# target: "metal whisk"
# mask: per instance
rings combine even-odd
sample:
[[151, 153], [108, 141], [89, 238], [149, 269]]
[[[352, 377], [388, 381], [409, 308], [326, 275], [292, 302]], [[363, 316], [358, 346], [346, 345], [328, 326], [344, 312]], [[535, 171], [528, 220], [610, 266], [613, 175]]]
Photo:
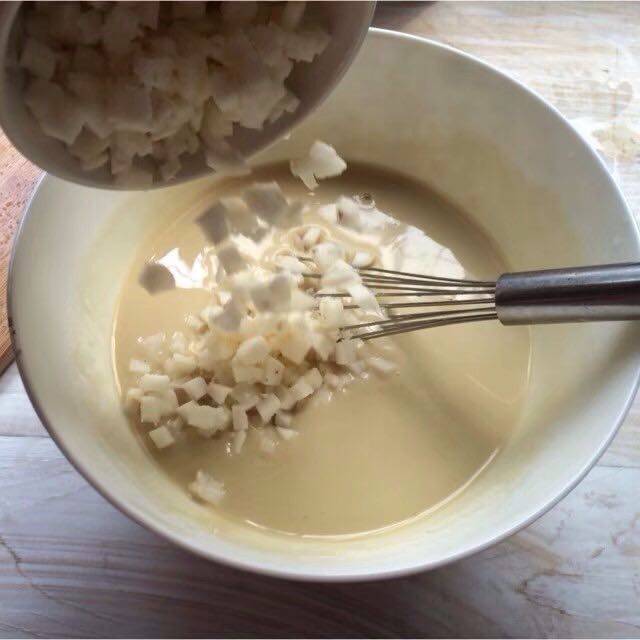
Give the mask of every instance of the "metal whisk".
[[[502, 274], [496, 281], [486, 281], [436, 277], [372, 267], [359, 269], [363, 284], [374, 291], [380, 305], [388, 314], [387, 318], [340, 327], [346, 337], [369, 339], [446, 325], [498, 319], [503, 325], [525, 325], [551, 323], [640, 319], [640, 262], [608, 265]], [[317, 293], [317, 297], [350, 297], [345, 293]], [[427, 311], [403, 313], [397, 311], [422, 308]]]

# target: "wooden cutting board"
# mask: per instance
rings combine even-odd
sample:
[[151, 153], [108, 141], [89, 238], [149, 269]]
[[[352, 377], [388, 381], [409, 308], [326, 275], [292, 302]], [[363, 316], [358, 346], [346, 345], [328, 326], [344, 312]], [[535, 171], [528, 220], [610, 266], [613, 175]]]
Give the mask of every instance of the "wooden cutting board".
[[13, 147], [0, 131], [0, 287], [0, 374], [11, 363], [13, 357], [7, 320], [6, 297], [8, 264], [10, 258], [13, 239], [23, 212], [36, 183], [43, 172], [23, 158]]

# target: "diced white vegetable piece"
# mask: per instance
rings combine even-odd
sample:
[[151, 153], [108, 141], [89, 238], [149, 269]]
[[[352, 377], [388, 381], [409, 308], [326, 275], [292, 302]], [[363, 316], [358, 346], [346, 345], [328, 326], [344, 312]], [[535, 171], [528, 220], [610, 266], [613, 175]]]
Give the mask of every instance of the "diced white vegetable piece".
[[268, 284], [264, 283], [260, 283], [250, 289], [250, 293], [251, 299], [257, 310], [262, 312], [271, 311], [271, 306], [270, 293]]
[[140, 388], [134, 387], [128, 389], [126, 395], [125, 404], [125, 408], [128, 412], [132, 412], [138, 408], [143, 397], [144, 393]]
[[189, 425], [197, 428], [202, 435], [212, 435], [217, 432], [224, 429], [227, 419], [227, 415], [225, 409], [221, 407], [213, 407], [205, 405], [196, 405], [189, 408], [186, 414], [186, 419]]
[[363, 311], [372, 312], [379, 315], [382, 315], [382, 311], [372, 291], [365, 286], [359, 283], [352, 284], [347, 284], [345, 288], [351, 297], [354, 304], [358, 305]]
[[213, 382], [208, 385], [208, 392], [211, 397], [218, 405], [222, 405], [231, 391], [231, 387]]
[[308, 268], [306, 267], [304, 263], [293, 256], [281, 255], [283, 256], [278, 256], [273, 260], [276, 266], [290, 273], [299, 274], [306, 272]]
[[200, 375], [199, 377], [193, 378], [183, 383], [182, 386], [183, 390], [194, 400], [198, 400], [202, 398], [206, 395], [208, 390], [206, 381]]
[[139, 283], [149, 294], [153, 295], [176, 288], [175, 287], [175, 280], [173, 275], [169, 269], [163, 265], [155, 262], [145, 264], [139, 276]]
[[332, 400], [333, 394], [331, 390], [328, 386], [324, 385], [314, 392], [313, 401], [314, 405], [325, 404], [329, 403]]
[[322, 287], [343, 287], [350, 284], [356, 284], [361, 282], [361, 279], [358, 273], [352, 267], [342, 260], [336, 260], [324, 274], [321, 280]]
[[294, 289], [291, 293], [290, 309], [294, 311], [308, 311], [316, 307], [316, 302], [312, 296], [298, 289]]
[[221, 203], [216, 203], [196, 220], [197, 223], [202, 229], [207, 239], [215, 244], [219, 244], [229, 237], [229, 230], [227, 220], [227, 211], [225, 206]]
[[171, 389], [170, 379], [169, 376], [160, 374], [152, 374], [148, 373], [141, 376], [139, 383], [140, 387], [146, 392], [151, 392], [162, 393]]
[[283, 29], [290, 31], [297, 29], [301, 24], [307, 2], [301, 1], [293, 1], [291, 0], [286, 3], [281, 15], [279, 22]]
[[262, 383], [267, 386], [277, 386], [281, 384], [283, 372], [286, 366], [276, 358], [269, 356], [265, 361], [263, 367], [263, 372]]
[[[269, 115], [268, 120], [269, 123], [273, 122], [280, 118], [285, 113], [292, 113], [296, 111], [299, 106], [301, 101], [290, 91], [287, 89], [285, 94], [275, 105]], [[277, 63], [274, 75], [280, 73], [285, 77], [289, 74], [292, 66], [290, 61], [284, 59]]]
[[74, 144], [68, 146], [69, 152], [82, 160], [89, 161], [101, 155], [108, 148], [110, 141], [106, 138], [100, 138], [87, 128], [83, 129], [73, 143]]
[[322, 229], [319, 227], [310, 227], [305, 233], [303, 237], [303, 245], [307, 251], [308, 250], [319, 242], [322, 234]]
[[150, 89], [152, 88], [163, 91], [168, 91], [172, 89], [174, 82], [175, 63], [173, 59], [167, 56], [155, 56], [139, 55], [133, 60], [132, 67], [134, 73], [143, 85]]
[[287, 208], [283, 215], [274, 222], [274, 225], [282, 229], [286, 229], [302, 224], [302, 214], [306, 208], [305, 204], [299, 201], [294, 201], [289, 203]]
[[217, 172], [232, 176], [240, 176], [250, 174], [250, 170], [243, 156], [224, 140], [218, 140], [216, 141], [205, 141], [205, 158], [206, 164]]
[[285, 311], [289, 309], [292, 294], [290, 280], [287, 276], [281, 275], [277, 275], [272, 278], [269, 284], [269, 291], [271, 298], [271, 307], [273, 311]]
[[174, 444], [175, 444], [175, 439], [170, 430], [165, 426], [161, 426], [149, 432], [149, 436], [157, 448], [160, 449], [166, 448]]
[[308, 158], [290, 160], [290, 170], [293, 175], [300, 178], [307, 188], [312, 191], [318, 187], [318, 183], [315, 178], [312, 164]]
[[230, 275], [237, 273], [245, 269], [247, 265], [236, 247], [231, 244], [226, 244], [217, 249], [217, 255], [220, 262], [226, 273]]
[[195, 357], [191, 356], [186, 356], [176, 352], [172, 357], [166, 360], [163, 367], [166, 373], [172, 378], [180, 378], [193, 373], [197, 367], [197, 362]]
[[313, 394], [314, 390], [312, 386], [303, 378], [301, 378], [291, 387], [290, 391], [292, 395], [296, 402], [298, 402]]
[[366, 214], [354, 199], [344, 196], [340, 196], [336, 204], [338, 209], [339, 218], [342, 224], [347, 227], [357, 231], [362, 231], [365, 225], [363, 221], [363, 216]]
[[234, 433], [232, 441], [233, 451], [236, 455], [241, 453], [243, 447], [246, 440], [247, 434], [247, 430], [241, 430]]
[[317, 185], [316, 179], [323, 179], [336, 176], [342, 174], [345, 170], [347, 165], [344, 161], [337, 153], [333, 147], [321, 141], [316, 141], [312, 145], [306, 158], [291, 161], [290, 165], [291, 171], [295, 176], [300, 177], [309, 189], [315, 189]]
[[129, 371], [133, 373], [139, 374], [143, 374], [150, 373], [151, 369], [150, 365], [146, 362], [141, 360], [131, 358], [129, 364]]
[[280, 408], [281, 403], [278, 397], [274, 394], [268, 394], [257, 403], [256, 408], [262, 420], [265, 424], [269, 422]]
[[178, 401], [177, 396], [174, 390], [170, 388], [170, 390], [162, 392], [159, 397], [162, 402], [162, 415], [168, 415], [174, 412], [178, 409]]
[[314, 247], [312, 252], [313, 258], [320, 270], [326, 273], [337, 261], [344, 260], [345, 252], [343, 247], [333, 242], [323, 242]]
[[215, 321], [216, 317], [223, 311], [222, 307], [218, 305], [209, 305], [202, 309], [199, 315], [201, 320], [210, 328], [214, 328], [216, 326]]
[[312, 61], [314, 57], [323, 52], [330, 40], [329, 34], [323, 29], [319, 27], [300, 29], [293, 33], [289, 32], [285, 44], [287, 55], [293, 59], [308, 62]]
[[244, 2], [224, 2], [220, 3], [220, 10], [223, 22], [234, 27], [239, 27], [249, 25], [257, 15], [258, 7], [257, 2], [247, 0]]
[[263, 362], [269, 353], [270, 349], [269, 345], [263, 336], [255, 336], [244, 341], [240, 344], [236, 352], [235, 359], [238, 363], [246, 365], [255, 365]]
[[[216, 480], [210, 475], [202, 470], [198, 470], [195, 481], [189, 484], [189, 488], [190, 492], [203, 501], [215, 506], [219, 505], [226, 493], [223, 483]], [[180, 2], [174, 4], [190, 4]]]
[[151, 187], [153, 183], [153, 176], [150, 172], [135, 166], [133, 166], [129, 169], [118, 173], [114, 178], [114, 184], [119, 187], [126, 189], [134, 189], [145, 190]]
[[373, 264], [375, 257], [373, 253], [366, 251], [360, 250], [356, 251], [351, 261], [352, 266], [356, 268], [363, 268], [371, 266]]
[[68, 94], [57, 84], [41, 79], [35, 79], [29, 85], [24, 94], [25, 102], [45, 134], [68, 144], [72, 144], [80, 132], [84, 124], [84, 120], [74, 98]]
[[235, 342], [224, 335], [217, 335], [209, 335], [207, 339], [207, 345], [213, 357], [216, 361], [223, 361], [232, 358], [236, 350], [236, 346]]
[[48, 81], [55, 73], [56, 60], [54, 52], [45, 44], [33, 38], [27, 38], [24, 43], [20, 59], [20, 65], [33, 75]]
[[152, 120], [152, 108], [149, 90], [135, 85], [125, 80], [119, 80], [108, 94], [106, 107], [108, 118], [113, 124], [125, 130], [143, 133], [150, 131]]
[[241, 313], [237, 305], [233, 300], [229, 300], [224, 306], [222, 312], [217, 315], [214, 320], [215, 325], [224, 331], [231, 332], [235, 331], [239, 328], [242, 317]]
[[104, 24], [102, 30], [102, 45], [108, 56], [115, 58], [121, 58], [127, 55], [131, 50], [132, 46], [132, 42], [139, 34], [139, 24], [136, 15], [127, 3], [115, 3], [106, 14]]
[[315, 141], [312, 145], [309, 152], [309, 156], [313, 164], [313, 169], [315, 176], [319, 180], [340, 175], [345, 171], [347, 167], [346, 163], [337, 153], [333, 147], [321, 141]]
[[283, 338], [280, 345], [280, 351], [286, 358], [296, 364], [300, 364], [305, 358], [311, 346], [311, 341], [308, 332], [304, 328], [296, 327], [295, 330], [290, 330]]
[[358, 359], [357, 354], [362, 342], [360, 339], [346, 339], [336, 343], [335, 355], [336, 363], [342, 365], [350, 365]]
[[93, 45], [98, 43], [101, 38], [101, 34], [103, 18], [102, 13], [94, 9], [82, 12], [76, 21], [77, 35], [78, 42], [84, 45]]
[[240, 233], [254, 239], [256, 233], [260, 228], [257, 217], [254, 213], [250, 211], [245, 201], [239, 197], [227, 197], [221, 199], [220, 202], [225, 208], [227, 216], [227, 221], [232, 231], [236, 233]]
[[335, 297], [324, 297], [320, 299], [319, 308], [320, 314], [323, 320], [329, 327], [336, 328], [343, 326], [345, 324], [344, 319], [344, 307], [341, 298]]
[[318, 368], [311, 368], [308, 372], [304, 374], [303, 379], [311, 386], [314, 391], [318, 390], [323, 384], [323, 377]]
[[235, 405], [231, 408], [233, 429], [235, 431], [245, 431], [249, 428], [249, 423], [247, 414], [245, 410], [241, 405]]
[[96, 169], [104, 165], [108, 162], [109, 158], [109, 154], [106, 152], [94, 157], [86, 159], [82, 158], [80, 160], [81, 166], [84, 171], [91, 171]]
[[292, 414], [286, 411], [279, 410], [275, 415], [275, 423], [277, 427], [285, 428], [289, 428], [292, 423]]
[[191, 413], [195, 408], [199, 406], [195, 401], [189, 399], [189, 401], [181, 405], [177, 408], [176, 413], [184, 420], [188, 423], [188, 418]]
[[318, 215], [329, 224], [338, 224], [338, 212], [336, 204], [327, 204], [318, 207], [317, 212]]
[[238, 384], [244, 382], [252, 384], [260, 381], [262, 377], [262, 369], [259, 367], [247, 365], [243, 365], [237, 362], [232, 362], [232, 368], [234, 379]]
[[281, 410], [288, 411], [292, 409], [296, 403], [296, 399], [289, 388], [282, 386], [274, 390], [276, 394], [280, 400], [281, 404]]
[[328, 386], [334, 389], [338, 389], [343, 386], [342, 381], [342, 377], [328, 371], [324, 376], [324, 380]]
[[165, 336], [162, 332], [138, 339], [138, 341], [145, 353], [148, 359], [156, 363], [160, 363], [164, 360], [165, 354]]
[[185, 319], [185, 323], [188, 327], [194, 331], [199, 332], [205, 329], [206, 324], [202, 319], [192, 314], [188, 314]]
[[262, 312], [273, 311], [285, 311], [289, 309], [291, 297], [291, 287], [289, 278], [282, 275], [277, 275], [266, 284], [255, 285], [250, 290], [251, 298], [257, 310]]
[[183, 419], [178, 416], [173, 416], [175, 417], [165, 420], [164, 424], [170, 432], [175, 439], [177, 439], [181, 433], [185, 424]]
[[288, 441], [294, 438], [298, 435], [298, 431], [284, 427], [280, 426], [276, 427], [276, 431], [283, 440]]
[[140, 418], [142, 422], [148, 422], [157, 424], [162, 416], [163, 412], [163, 403], [161, 399], [153, 396], [143, 396], [140, 401]]
[[260, 443], [260, 449], [261, 451], [270, 455], [274, 453], [277, 447], [277, 443], [273, 436], [273, 430], [264, 428], [258, 431], [258, 435]]
[[212, 99], [207, 101], [203, 110], [203, 116], [200, 128], [200, 135], [207, 146], [215, 145], [216, 141], [222, 138], [232, 135], [233, 131], [233, 121], [230, 114], [225, 114], [220, 110]]
[[381, 357], [377, 356], [372, 356], [367, 359], [366, 362], [369, 367], [383, 374], [389, 374], [397, 371], [398, 368], [396, 363]]
[[361, 376], [366, 377], [366, 363], [362, 360], [357, 360], [347, 364], [348, 368], [356, 375], [360, 375]]
[[282, 381], [283, 385], [292, 386], [305, 371], [298, 370], [297, 366], [286, 366], [283, 375]]
[[328, 336], [320, 332], [315, 331], [310, 334], [312, 346], [320, 360], [327, 361], [330, 357], [334, 350], [336, 342]]
[[270, 224], [274, 224], [282, 215], [286, 213], [288, 206], [287, 200], [279, 186], [276, 182], [270, 182], [268, 183], [255, 183], [245, 190], [242, 196], [250, 209]]

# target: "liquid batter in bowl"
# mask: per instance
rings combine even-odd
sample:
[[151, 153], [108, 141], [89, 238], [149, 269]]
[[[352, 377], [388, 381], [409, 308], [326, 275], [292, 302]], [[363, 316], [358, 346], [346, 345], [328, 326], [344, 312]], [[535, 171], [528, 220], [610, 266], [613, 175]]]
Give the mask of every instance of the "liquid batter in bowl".
[[[188, 432], [181, 446], [157, 450], [146, 435], [148, 428], [134, 418], [131, 425], [158, 464], [185, 489], [201, 468], [225, 484], [226, 496], [216, 510], [253, 526], [291, 534], [310, 536], [338, 536], [363, 534], [394, 526], [431, 511], [463, 490], [491, 461], [517, 424], [526, 393], [530, 352], [528, 328], [506, 328], [491, 322], [433, 329], [394, 337], [390, 346], [399, 357], [398, 373], [384, 377], [372, 375], [334, 393], [330, 401], [312, 402], [294, 417], [299, 435], [266, 455], [250, 432], [241, 454], [235, 455], [226, 434], [206, 440]], [[431, 274], [491, 279], [507, 269], [490, 241], [463, 213], [427, 188], [398, 175], [366, 166], [350, 165], [344, 176], [324, 182], [312, 195], [281, 166], [263, 168], [247, 178], [225, 180], [212, 187], [211, 202], [224, 195], [236, 195], [252, 182], [278, 181], [286, 195], [311, 205], [306, 220], [323, 226], [315, 211], [317, 205], [335, 201], [339, 195], [372, 194], [378, 209], [398, 220], [385, 235], [382, 246], [362, 246], [383, 253], [388, 266]], [[185, 315], [199, 312], [208, 303], [207, 242], [195, 219], [202, 211], [200, 207], [149, 238], [136, 257], [122, 291], [114, 326], [114, 361], [118, 383], [123, 390], [136, 382], [128, 367], [140, 336], [183, 329]], [[159, 261], [171, 269], [178, 288], [152, 296], [139, 283], [138, 274], [149, 259]]]

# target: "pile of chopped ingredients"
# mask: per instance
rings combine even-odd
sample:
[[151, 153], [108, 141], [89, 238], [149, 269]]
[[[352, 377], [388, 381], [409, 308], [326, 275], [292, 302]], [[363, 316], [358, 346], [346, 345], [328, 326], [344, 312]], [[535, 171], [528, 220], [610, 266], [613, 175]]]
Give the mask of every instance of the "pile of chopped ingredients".
[[[374, 294], [364, 285], [358, 269], [379, 265], [375, 254], [329, 237], [326, 229], [339, 229], [344, 233], [368, 233], [376, 223], [375, 203], [341, 196], [336, 203], [320, 206], [316, 212], [324, 224], [302, 224], [303, 204], [289, 201], [276, 182], [251, 184], [239, 197], [222, 198], [196, 220], [214, 248], [216, 281], [209, 303], [199, 314], [186, 316], [185, 329], [170, 336], [160, 333], [139, 339], [140, 358], [130, 361], [130, 371], [137, 376], [137, 385], [126, 392], [127, 407], [145, 424], [153, 426], [148, 435], [158, 449], [179, 445], [187, 428], [208, 439], [222, 432], [232, 432], [232, 453], [239, 454], [251, 428], [260, 439], [260, 449], [272, 454], [278, 440], [288, 441], [296, 436], [296, 414], [313, 398], [326, 397], [372, 371], [384, 375], [396, 371], [396, 362], [382, 356], [360, 339], [349, 339], [339, 328], [381, 317], [382, 311]], [[331, 146], [316, 141], [307, 158], [294, 162], [292, 169], [303, 166], [305, 175], [318, 178], [341, 174], [347, 166]], [[258, 263], [242, 253], [238, 237], [259, 238], [266, 227], [280, 230], [281, 245], [269, 260]], [[224, 486], [202, 470], [189, 489], [204, 502], [218, 504], [224, 495]], [[158, 263], [146, 266], [140, 281], [153, 294], [173, 285], [171, 273]]]
[[143, 188], [178, 176], [185, 156], [202, 153], [208, 166], [216, 170], [243, 172], [244, 160], [227, 142], [237, 126], [258, 130], [298, 107], [299, 100], [284, 84], [296, 62], [312, 62], [329, 44], [330, 34], [305, 11], [305, 2], [49, 2], [27, 3], [23, 6], [23, 35], [18, 53], [18, 66], [26, 72], [25, 102], [44, 133], [62, 142], [86, 172], [108, 166], [117, 186]]

